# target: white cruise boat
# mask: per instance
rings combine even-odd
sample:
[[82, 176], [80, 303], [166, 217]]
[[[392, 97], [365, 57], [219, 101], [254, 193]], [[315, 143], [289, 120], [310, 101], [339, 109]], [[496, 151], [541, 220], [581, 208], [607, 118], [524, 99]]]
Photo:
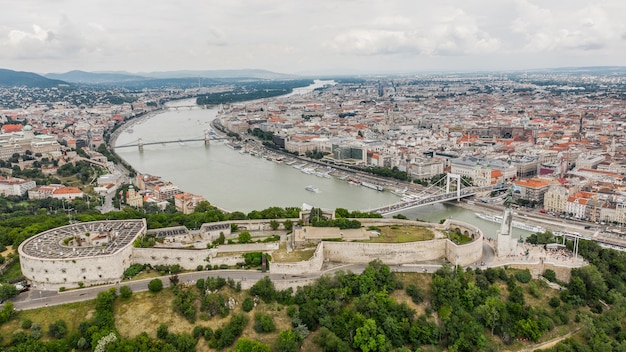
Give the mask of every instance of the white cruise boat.
[[[528, 231], [535, 233], [541, 233], [545, 232], [545, 228], [540, 226], [532, 225], [517, 221], [513, 221], [512, 224], [513, 227]], [[482, 213], [475, 213], [476, 216], [484, 220], [498, 223], [502, 223], [502, 216], [497, 215], [493, 215]]]
[[305, 187], [306, 190], [311, 192], [318, 193], [321, 191], [316, 187], [312, 185], [309, 185]]

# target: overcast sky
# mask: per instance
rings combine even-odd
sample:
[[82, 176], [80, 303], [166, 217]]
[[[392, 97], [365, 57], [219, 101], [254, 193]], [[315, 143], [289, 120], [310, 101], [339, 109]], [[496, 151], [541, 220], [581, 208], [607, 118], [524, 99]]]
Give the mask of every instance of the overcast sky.
[[73, 70], [145, 72], [188, 69], [195, 70], [259, 68], [284, 73], [388, 73], [393, 72], [498, 70], [607, 65], [626, 65], [626, 1], [620, 0], [271, 0], [3, 0], [0, 9], [0, 68], [47, 73]]

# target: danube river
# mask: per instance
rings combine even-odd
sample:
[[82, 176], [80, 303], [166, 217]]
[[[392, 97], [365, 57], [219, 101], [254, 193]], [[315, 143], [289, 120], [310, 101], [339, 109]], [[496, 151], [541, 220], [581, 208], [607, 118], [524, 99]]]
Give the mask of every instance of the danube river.
[[[217, 108], [206, 109], [183, 107], [176, 109], [172, 108], [143, 119], [121, 133], [116, 142], [116, 152], [140, 173], [156, 175], [177, 185], [181, 190], [204, 196], [210, 203], [227, 210], [248, 212], [252, 210], [261, 210], [271, 206], [290, 207], [301, 207], [304, 203], [323, 208], [345, 208], [351, 210], [365, 210], [397, 202], [401, 199], [388, 191], [381, 192], [360, 186], [356, 186], [334, 177], [326, 178], [304, 173], [293, 167], [304, 162], [289, 165], [268, 160], [232, 149], [222, 141], [212, 141], [206, 146], [203, 141], [181, 142], [176, 141], [190, 139], [203, 139], [205, 130], [211, 129], [210, 122], [217, 116]], [[450, 204], [438, 204], [401, 212], [410, 219], [418, 219], [435, 222], [445, 218], [452, 218], [478, 225], [488, 237], [494, 237], [499, 225], [476, 217], [474, 212]], [[144, 146], [144, 151], [139, 151], [137, 147], [121, 147], [127, 144], [135, 144], [139, 137], [145, 143], [157, 143]], [[192, 99], [170, 103], [170, 107], [194, 104]], [[514, 229], [514, 235], [528, 236], [528, 232]], [[320, 190], [316, 193], [304, 189], [310, 185]], [[175, 141], [162, 145], [162, 141]]]

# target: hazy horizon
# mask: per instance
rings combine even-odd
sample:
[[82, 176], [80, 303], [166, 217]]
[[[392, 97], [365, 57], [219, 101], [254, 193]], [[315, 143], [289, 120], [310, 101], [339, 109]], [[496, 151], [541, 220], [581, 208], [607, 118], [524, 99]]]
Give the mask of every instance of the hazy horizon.
[[301, 2], [235, 0], [224, 2], [189, 1], [180, 3], [118, 0], [82, 2], [75, 0], [26, 0], [6, 3], [0, 16], [0, 66], [13, 70], [43, 73], [62, 73], [70, 71], [147, 73], [161, 71], [262, 69], [280, 73], [302, 75], [329, 74], [391, 74], [424, 72], [516, 71], [568, 67], [621, 66], [626, 55], [626, 25], [621, 21], [626, 12], [626, 3], [614, 0], [592, 3], [580, 0], [543, 2], [536, 0], [480, 0], [431, 2], [403, 0], [381, 1], [356, 0]]

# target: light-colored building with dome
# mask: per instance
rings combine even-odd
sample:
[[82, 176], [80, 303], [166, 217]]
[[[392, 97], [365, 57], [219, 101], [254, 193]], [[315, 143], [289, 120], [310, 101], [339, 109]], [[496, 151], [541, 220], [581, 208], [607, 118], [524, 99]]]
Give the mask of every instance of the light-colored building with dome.
[[25, 125], [21, 131], [0, 134], [0, 160], [7, 160], [12, 157], [15, 153], [22, 155], [28, 150], [35, 154], [39, 153], [43, 156], [51, 158], [58, 158], [61, 154], [61, 146], [54, 136], [47, 135], [43, 134], [35, 135], [30, 125]]

